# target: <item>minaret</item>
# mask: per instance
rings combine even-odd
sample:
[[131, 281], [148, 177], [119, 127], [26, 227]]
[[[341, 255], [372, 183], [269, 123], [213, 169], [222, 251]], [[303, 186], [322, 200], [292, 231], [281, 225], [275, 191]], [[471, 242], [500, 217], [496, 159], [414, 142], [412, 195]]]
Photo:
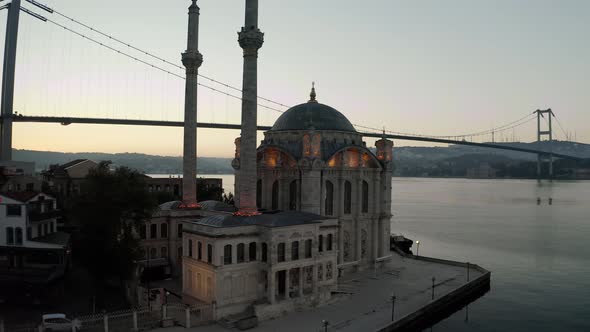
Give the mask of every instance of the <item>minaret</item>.
[[238, 214], [243, 215], [250, 215], [257, 214], [256, 197], [257, 168], [256, 161], [257, 121], [257, 65], [258, 49], [262, 47], [264, 34], [258, 29], [258, 0], [246, 0], [245, 17], [245, 25], [238, 34], [240, 47], [243, 49], [244, 62], [243, 63], [242, 110], [239, 165], [235, 165], [239, 168], [236, 173], [238, 186], [236, 194], [238, 207], [239, 209]]
[[189, 10], [188, 34], [187, 49], [182, 55], [182, 62], [186, 69], [185, 96], [184, 129], [183, 154], [183, 168], [182, 207], [187, 208], [194, 208], [198, 207], [196, 193], [196, 180], [197, 156], [196, 152], [197, 142], [196, 130], [197, 110], [197, 92], [198, 70], [202, 63], [202, 56], [198, 50], [198, 42], [199, 22], [200, 8], [196, 5], [196, 0], [192, 0]]

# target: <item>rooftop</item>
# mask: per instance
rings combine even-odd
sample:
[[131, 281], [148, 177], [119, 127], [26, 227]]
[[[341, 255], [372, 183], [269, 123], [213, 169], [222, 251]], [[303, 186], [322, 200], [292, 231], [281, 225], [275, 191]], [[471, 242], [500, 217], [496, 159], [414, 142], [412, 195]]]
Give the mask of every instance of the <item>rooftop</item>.
[[297, 225], [318, 223], [328, 218], [310, 213], [294, 211], [280, 211], [282, 212], [270, 213], [263, 213], [259, 215], [251, 216], [236, 216], [232, 214], [216, 215], [207, 217], [196, 221], [196, 224], [219, 228], [226, 227], [255, 226], [254, 225], [269, 227], [283, 227]]

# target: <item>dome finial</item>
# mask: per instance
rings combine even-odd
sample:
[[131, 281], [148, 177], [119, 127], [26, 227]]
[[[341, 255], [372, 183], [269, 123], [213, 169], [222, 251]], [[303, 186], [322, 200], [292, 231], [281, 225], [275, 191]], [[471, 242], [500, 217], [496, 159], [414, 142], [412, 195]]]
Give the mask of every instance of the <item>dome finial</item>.
[[312, 82], [312, 87], [310, 95], [310, 99], [309, 102], [317, 102], [316, 97], [315, 86], [315, 82]]

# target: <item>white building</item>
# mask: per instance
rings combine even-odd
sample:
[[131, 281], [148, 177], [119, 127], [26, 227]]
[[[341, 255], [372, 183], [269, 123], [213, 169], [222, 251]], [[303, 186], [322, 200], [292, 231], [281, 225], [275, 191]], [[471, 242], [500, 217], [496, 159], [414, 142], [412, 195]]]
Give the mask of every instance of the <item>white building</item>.
[[53, 197], [39, 192], [9, 192], [0, 194], [0, 269], [2, 269], [2, 279], [9, 281], [24, 281], [36, 283], [48, 282], [63, 275], [69, 263], [70, 238], [68, 233], [57, 231], [57, 218], [56, 202]]

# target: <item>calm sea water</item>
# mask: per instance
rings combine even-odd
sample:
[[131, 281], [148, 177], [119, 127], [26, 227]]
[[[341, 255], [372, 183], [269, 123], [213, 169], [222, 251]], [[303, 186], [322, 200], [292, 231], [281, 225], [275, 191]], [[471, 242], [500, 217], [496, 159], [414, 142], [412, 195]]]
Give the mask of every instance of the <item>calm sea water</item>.
[[[393, 212], [392, 231], [420, 241], [420, 255], [431, 256], [476, 263], [492, 271], [491, 292], [469, 305], [467, 323], [465, 308], [433, 327], [432, 331], [590, 331], [590, 182], [563, 181], [545, 182], [522, 180], [417, 179], [413, 178], [395, 178], [393, 182]], [[542, 205], [537, 205], [536, 197], [542, 197]], [[553, 197], [553, 205], [546, 203], [549, 197]]]
[[[461, 179], [397, 178], [393, 179], [393, 210], [392, 231], [420, 241], [420, 255], [476, 263], [492, 271], [491, 291], [468, 307], [468, 318], [466, 322], [467, 309], [463, 309], [434, 326], [432, 331], [590, 331], [590, 181], [569, 181], [539, 182], [532, 180], [483, 180]], [[199, 175], [206, 177], [222, 177], [225, 192], [233, 191], [234, 175]], [[542, 197], [542, 204], [537, 206], [537, 197]], [[548, 197], [553, 197], [553, 205], [548, 205]]]

